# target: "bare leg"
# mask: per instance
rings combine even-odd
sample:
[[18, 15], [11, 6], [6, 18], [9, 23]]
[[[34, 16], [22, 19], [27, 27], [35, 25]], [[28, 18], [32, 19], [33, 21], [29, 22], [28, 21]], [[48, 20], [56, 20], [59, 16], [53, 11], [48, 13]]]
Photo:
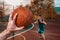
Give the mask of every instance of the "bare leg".
[[46, 35], [42, 34], [41, 35], [43, 39], [44, 40], [45, 40], [45, 36]]

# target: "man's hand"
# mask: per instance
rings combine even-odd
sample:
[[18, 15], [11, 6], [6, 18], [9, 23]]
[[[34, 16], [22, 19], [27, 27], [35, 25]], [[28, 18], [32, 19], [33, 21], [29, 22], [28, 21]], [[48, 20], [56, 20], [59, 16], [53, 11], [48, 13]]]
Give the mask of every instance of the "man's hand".
[[25, 27], [24, 26], [20, 27], [18, 27], [15, 25], [15, 21], [17, 14], [18, 13], [16, 13], [12, 21], [12, 14], [10, 14], [9, 21], [7, 27], [0, 35], [0, 40], [6, 40], [6, 39], [10, 33], [20, 30], [21, 30]]
[[13, 18], [13, 21], [12, 18], [12, 14], [11, 12], [9, 19], [8, 26], [7, 24], [7, 29], [5, 29], [9, 31], [9, 33], [14, 32], [20, 30], [21, 30], [25, 27], [24, 26], [20, 27], [18, 27], [15, 25], [15, 21], [17, 14], [17, 12]]

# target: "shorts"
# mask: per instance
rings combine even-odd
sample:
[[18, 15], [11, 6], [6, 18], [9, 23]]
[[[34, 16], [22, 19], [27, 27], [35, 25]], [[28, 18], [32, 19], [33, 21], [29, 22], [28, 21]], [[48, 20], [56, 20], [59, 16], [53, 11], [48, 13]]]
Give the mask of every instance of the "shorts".
[[38, 29], [38, 33], [40, 34], [44, 34], [45, 32], [45, 25], [44, 25], [39, 28]]

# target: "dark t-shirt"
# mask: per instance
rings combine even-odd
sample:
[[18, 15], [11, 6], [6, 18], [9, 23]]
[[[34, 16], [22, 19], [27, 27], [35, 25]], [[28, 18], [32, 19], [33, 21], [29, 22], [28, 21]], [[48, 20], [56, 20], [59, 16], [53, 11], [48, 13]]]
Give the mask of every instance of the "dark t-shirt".
[[[38, 21], [38, 25], [40, 29], [44, 28], [45, 24], [40, 22], [39, 18]], [[44, 21], [43, 18], [42, 21]]]

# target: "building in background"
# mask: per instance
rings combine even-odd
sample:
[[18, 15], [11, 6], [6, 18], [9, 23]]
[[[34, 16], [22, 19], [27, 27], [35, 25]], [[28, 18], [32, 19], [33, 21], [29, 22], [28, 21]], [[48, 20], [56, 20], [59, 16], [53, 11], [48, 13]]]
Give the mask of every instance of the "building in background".
[[[58, 2], [55, 2], [56, 0], [34, 0], [34, 3], [32, 3], [32, 6], [28, 8], [33, 12], [34, 15], [43, 15], [43, 17], [45, 17], [46, 19], [60, 19], [60, 15], [59, 15], [60, 14], [60, 10], [59, 9], [60, 7], [55, 7], [55, 5], [57, 5], [58, 4]], [[30, 4], [31, 1], [28, 0], [28, 1], [25, 0], [25, 1], [22, 0], [21, 1], [19, 0], [18, 1], [15, 0], [15, 1], [12, 0], [13, 1], [9, 0], [8, 2], [7, 0], [2, 0], [0, 1], [0, 7], [2, 7], [3, 11], [6, 17], [6, 15], [9, 15], [15, 8], [19, 7], [23, 3], [23, 4], [26, 3], [25, 5]], [[58, 0], [58, 1], [60, 1]], [[18, 1], [20, 1], [18, 2]], [[17, 3], [19, 3], [17, 4]], [[13, 4], [11, 5], [11, 4]], [[11, 1], [11, 2], [10, 1]], [[26, 1], [26, 2], [25, 1]], [[10, 2], [10, 3], [9, 2]], [[28, 2], [29, 2], [29, 3]], [[57, 4], [56, 4], [57, 3]], [[16, 5], [15, 5], [16, 4]]]

